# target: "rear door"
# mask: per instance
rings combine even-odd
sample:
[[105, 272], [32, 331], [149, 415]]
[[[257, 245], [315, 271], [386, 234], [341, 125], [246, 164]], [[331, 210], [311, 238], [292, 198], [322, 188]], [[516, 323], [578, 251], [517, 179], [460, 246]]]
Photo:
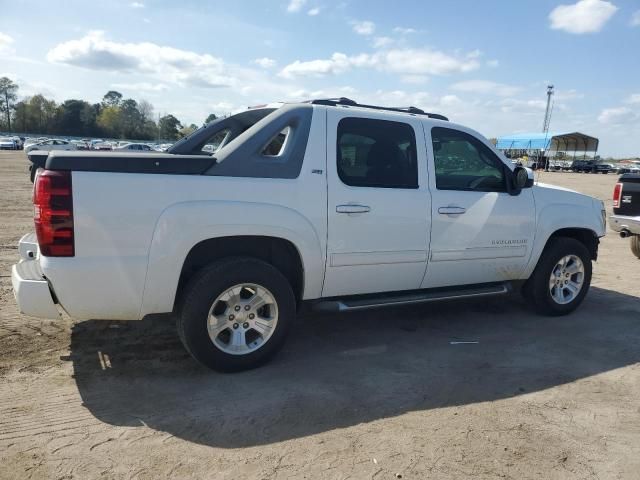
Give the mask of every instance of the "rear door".
[[434, 126], [425, 123], [429, 149], [430, 183], [432, 198], [432, 215], [431, 248], [429, 265], [422, 287], [426, 288], [494, 282], [521, 278], [530, 255], [534, 237], [535, 223], [535, 207], [532, 188], [525, 188], [517, 195], [509, 195], [506, 182], [511, 170], [492, 150], [472, 132], [463, 129]]
[[324, 297], [413, 289], [419, 288], [424, 274], [427, 258], [431, 212], [426, 173], [426, 151], [421, 123], [411, 116], [393, 116], [393, 120], [379, 112], [332, 108], [327, 110], [328, 239], [326, 272], [323, 293]]

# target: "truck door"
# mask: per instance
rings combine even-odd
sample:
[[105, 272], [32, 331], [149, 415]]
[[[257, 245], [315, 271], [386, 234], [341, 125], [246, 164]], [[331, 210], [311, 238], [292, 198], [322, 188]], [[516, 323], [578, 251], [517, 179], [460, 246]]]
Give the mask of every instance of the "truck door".
[[426, 154], [423, 129], [420, 122], [414, 117], [398, 115], [393, 121], [379, 112], [332, 108], [327, 111], [328, 238], [326, 268], [323, 297], [343, 295], [415, 289], [419, 288], [424, 274], [427, 258], [431, 212], [427, 183]]
[[455, 128], [431, 127], [430, 123], [425, 124], [429, 152], [430, 184], [432, 199], [432, 218], [431, 245], [429, 266], [422, 287], [425, 288], [493, 282], [520, 278], [531, 253], [535, 228], [535, 207], [532, 188], [523, 189], [519, 195], [510, 195], [506, 189], [507, 166], [486, 144], [470, 132]]

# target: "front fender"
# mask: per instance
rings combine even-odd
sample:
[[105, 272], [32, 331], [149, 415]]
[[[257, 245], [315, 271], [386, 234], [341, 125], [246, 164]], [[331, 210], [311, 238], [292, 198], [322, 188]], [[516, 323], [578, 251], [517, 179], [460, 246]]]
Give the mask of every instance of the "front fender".
[[571, 228], [588, 230], [594, 233], [598, 238], [605, 234], [600, 216], [593, 207], [589, 207], [570, 203], [553, 203], [547, 205], [538, 212], [537, 224], [535, 238], [531, 256], [524, 273], [527, 279], [532, 274], [545, 247], [550, 237], [558, 230]]
[[297, 248], [302, 260], [304, 275], [304, 287], [303, 298], [316, 298], [320, 296], [324, 274], [324, 254], [318, 234], [312, 224], [297, 211], [277, 205], [236, 201], [196, 201], [175, 204], [165, 209], [160, 216], [156, 224], [151, 242], [140, 318], [148, 314], [172, 311], [182, 266], [190, 250], [200, 242], [213, 238], [250, 235], [281, 238], [289, 241]]

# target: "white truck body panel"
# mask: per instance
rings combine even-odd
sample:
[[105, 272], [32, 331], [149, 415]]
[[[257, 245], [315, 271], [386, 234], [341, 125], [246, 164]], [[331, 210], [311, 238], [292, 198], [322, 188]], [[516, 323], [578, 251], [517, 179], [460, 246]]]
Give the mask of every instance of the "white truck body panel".
[[[524, 279], [531, 275], [549, 237], [560, 228], [588, 228], [599, 237], [605, 234], [601, 202], [577, 193], [541, 185], [523, 189], [518, 196], [495, 192], [437, 190], [435, 180], [430, 128], [444, 126], [470, 133], [488, 146], [511, 170], [515, 167], [476, 132], [451, 123], [412, 115], [357, 108], [331, 108], [315, 105], [301, 172], [297, 178], [267, 178], [76, 171], [72, 172], [75, 256], [70, 258], [39, 256], [35, 259], [65, 311], [75, 319], [139, 319], [149, 314], [172, 311], [182, 267], [191, 248], [207, 239], [242, 235], [278, 237], [292, 242], [300, 255], [303, 267], [303, 299]], [[409, 124], [415, 130], [419, 188], [409, 189], [349, 187], [340, 180], [336, 168], [336, 125], [345, 116], [392, 120]], [[371, 209], [366, 213], [338, 213], [337, 206], [361, 205]], [[464, 207], [464, 215], [439, 214], [440, 207]], [[49, 313], [53, 311], [39, 299], [37, 308], [24, 311]], [[14, 280], [15, 291], [21, 289], [21, 277]], [[22, 294], [34, 285], [21, 290], [21, 303], [30, 301]], [[46, 292], [41, 283], [37, 292]]]
[[[328, 226], [327, 263], [323, 293], [324, 297], [413, 289], [419, 288], [424, 274], [429, 246], [430, 214], [430, 198], [427, 186], [427, 167], [422, 126], [418, 119], [404, 116], [401, 120], [413, 127], [417, 144], [418, 173], [419, 189], [407, 189], [356, 187], [344, 184], [338, 176], [336, 155], [337, 125], [342, 118], [355, 116], [351, 109], [332, 109], [328, 114], [327, 122]], [[358, 205], [371, 209], [362, 213], [340, 213], [336, 210], [342, 205]], [[373, 111], [356, 112], [358, 117], [384, 120], [389, 119], [389, 114]]]

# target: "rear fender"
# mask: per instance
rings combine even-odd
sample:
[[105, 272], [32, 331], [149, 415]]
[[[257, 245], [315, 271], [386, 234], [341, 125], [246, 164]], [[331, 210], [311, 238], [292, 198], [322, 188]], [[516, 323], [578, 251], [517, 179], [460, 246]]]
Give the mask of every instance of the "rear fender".
[[266, 204], [230, 201], [198, 201], [175, 204], [163, 211], [157, 222], [150, 246], [147, 272], [140, 317], [152, 313], [159, 313], [171, 311], [173, 307], [181, 270], [189, 251], [200, 242], [213, 238], [240, 236], [267, 236], [288, 240], [298, 249], [302, 262], [304, 274], [304, 299], [320, 297], [324, 273], [324, 253], [317, 233], [310, 222], [298, 212], [282, 206]]

